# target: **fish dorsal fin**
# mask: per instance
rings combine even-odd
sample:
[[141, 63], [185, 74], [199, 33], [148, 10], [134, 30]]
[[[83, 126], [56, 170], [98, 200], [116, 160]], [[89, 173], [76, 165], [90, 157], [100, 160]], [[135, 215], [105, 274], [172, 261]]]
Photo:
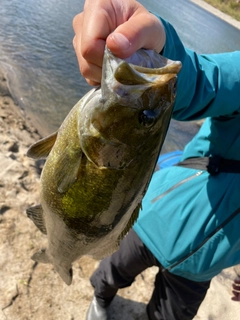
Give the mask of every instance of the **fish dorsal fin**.
[[56, 140], [57, 136], [57, 132], [54, 132], [54, 133], [42, 139], [31, 145], [27, 152], [27, 156], [34, 159], [46, 158], [49, 154]]
[[82, 157], [82, 152], [80, 148], [77, 150], [73, 151], [71, 147], [72, 146], [70, 146], [66, 148], [62, 154], [59, 159], [59, 163], [58, 167], [55, 172], [55, 177], [57, 184], [58, 192], [63, 193], [65, 193], [72, 185], [75, 181], [76, 181]]
[[35, 206], [30, 207], [25, 211], [27, 212], [27, 216], [33, 221], [36, 226], [43, 234], [47, 234], [47, 232], [44, 220], [42, 207], [41, 205], [37, 205]]

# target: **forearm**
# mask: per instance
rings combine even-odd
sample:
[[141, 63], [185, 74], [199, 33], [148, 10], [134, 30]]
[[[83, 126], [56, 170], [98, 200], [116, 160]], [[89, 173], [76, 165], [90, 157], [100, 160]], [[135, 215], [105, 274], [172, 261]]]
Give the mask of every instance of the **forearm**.
[[240, 51], [218, 54], [200, 55], [191, 50], [185, 48], [173, 27], [167, 22], [161, 19], [166, 31], [166, 42], [162, 54], [168, 58], [175, 60], [180, 60], [182, 63], [182, 69], [178, 76], [177, 96], [173, 116], [176, 120], [190, 120], [203, 118], [210, 116], [230, 115], [236, 112], [240, 113]]

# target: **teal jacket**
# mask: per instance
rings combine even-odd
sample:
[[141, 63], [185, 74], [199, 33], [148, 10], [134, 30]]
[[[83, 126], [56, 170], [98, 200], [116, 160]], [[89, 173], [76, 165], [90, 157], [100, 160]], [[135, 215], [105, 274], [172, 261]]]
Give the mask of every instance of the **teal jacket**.
[[[155, 172], [142, 203], [142, 209], [138, 219], [133, 227], [137, 234], [162, 265], [166, 269], [172, 273], [196, 281], [208, 281], [223, 269], [240, 263], [240, 174], [222, 173], [212, 176], [206, 171], [175, 166]], [[185, 121], [206, 118], [200, 130], [190, 143], [186, 146], [181, 160], [193, 157], [203, 157], [217, 155], [229, 159], [240, 160], [240, 51], [217, 54], [208, 54], [200, 55], [184, 47], [175, 30], [167, 21], [162, 20], [166, 30], [167, 40], [163, 51], [163, 55], [173, 60], [181, 60], [183, 67], [179, 74], [176, 100], [173, 115], [176, 120]]]

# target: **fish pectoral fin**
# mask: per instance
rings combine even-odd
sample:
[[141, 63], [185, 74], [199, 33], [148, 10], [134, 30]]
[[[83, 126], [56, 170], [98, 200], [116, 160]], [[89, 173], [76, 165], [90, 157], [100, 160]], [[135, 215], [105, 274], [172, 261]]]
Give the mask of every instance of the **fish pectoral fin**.
[[67, 285], [71, 285], [72, 281], [73, 273], [73, 271], [71, 267], [69, 268], [62, 268], [64, 267], [54, 265], [54, 267], [55, 269], [62, 279]]
[[49, 154], [56, 140], [58, 132], [54, 132], [54, 133], [42, 139], [31, 145], [27, 152], [27, 156], [34, 159], [46, 158]]
[[28, 217], [33, 221], [36, 226], [43, 234], [47, 235], [47, 232], [43, 215], [43, 210], [41, 205], [37, 205], [35, 206], [29, 207], [26, 211]]
[[44, 263], [44, 264], [51, 263], [51, 262], [48, 257], [46, 250], [47, 249], [43, 249], [39, 251], [34, 254], [31, 258], [33, 260], [37, 262]]
[[64, 150], [67, 152], [64, 152], [60, 158], [59, 164], [60, 164], [56, 170], [55, 174], [58, 190], [58, 192], [63, 193], [67, 191], [72, 185], [75, 181], [76, 181], [82, 157], [82, 153], [81, 149], [77, 150], [77, 151], [73, 153], [73, 152], [69, 153], [68, 150]]

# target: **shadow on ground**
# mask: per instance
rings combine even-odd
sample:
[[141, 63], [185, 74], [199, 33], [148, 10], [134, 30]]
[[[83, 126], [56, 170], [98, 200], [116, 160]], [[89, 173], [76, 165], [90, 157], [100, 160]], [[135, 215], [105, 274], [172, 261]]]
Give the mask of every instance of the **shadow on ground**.
[[[128, 320], [148, 320], [148, 318], [146, 314], [146, 304], [135, 301], [130, 300], [119, 296], [116, 296], [112, 302], [112, 303], [109, 308], [109, 320], [121, 320], [123, 319], [123, 315], [126, 315]], [[121, 313], [119, 313], [119, 310], [121, 310]]]

